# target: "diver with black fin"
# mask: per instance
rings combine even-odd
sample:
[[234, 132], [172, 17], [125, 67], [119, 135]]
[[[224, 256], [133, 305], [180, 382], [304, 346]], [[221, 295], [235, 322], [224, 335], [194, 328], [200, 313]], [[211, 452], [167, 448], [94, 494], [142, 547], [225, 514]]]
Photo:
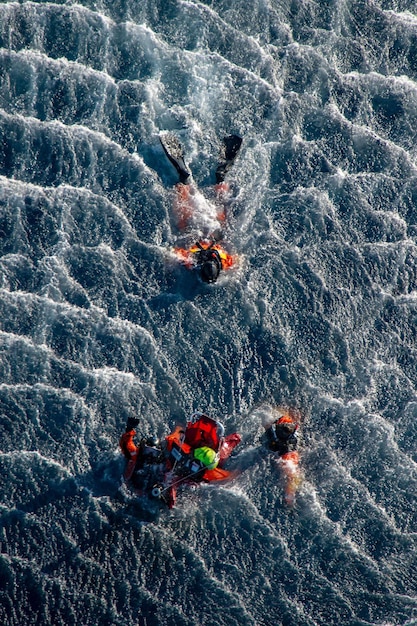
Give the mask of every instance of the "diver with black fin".
[[187, 182], [190, 177], [190, 173], [187, 168], [184, 159], [182, 147], [177, 137], [169, 132], [159, 136], [159, 138], [163, 149], [167, 157], [179, 174], [179, 182], [182, 184], [188, 184]]
[[202, 224], [209, 231], [207, 237], [199, 238], [195, 244], [187, 248], [178, 247], [173, 250], [185, 267], [199, 271], [200, 276], [203, 282], [210, 283], [216, 282], [222, 270], [230, 269], [235, 263], [235, 258], [222, 247], [219, 242], [226, 217], [225, 206], [231, 188], [225, 178], [235, 160], [242, 143], [242, 138], [236, 135], [231, 135], [224, 138], [220, 153], [220, 161], [215, 174], [216, 183], [214, 189], [216, 198], [214, 204], [207, 201], [192, 184], [192, 176], [185, 163], [182, 147], [177, 137], [170, 133], [164, 133], [159, 138], [163, 149], [167, 157], [178, 173], [179, 181], [175, 186], [174, 212], [177, 218], [178, 227], [182, 232], [194, 227], [201, 231]]

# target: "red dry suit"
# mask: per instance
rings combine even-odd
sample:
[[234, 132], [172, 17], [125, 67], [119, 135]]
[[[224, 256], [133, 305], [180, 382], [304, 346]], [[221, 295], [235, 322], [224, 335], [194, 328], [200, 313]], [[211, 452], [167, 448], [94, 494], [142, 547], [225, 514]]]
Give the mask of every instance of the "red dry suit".
[[120, 438], [119, 445], [123, 454], [128, 461], [123, 475], [124, 475], [125, 480], [129, 480], [133, 474], [136, 464], [138, 456], [138, 448], [133, 440], [136, 434], [136, 430], [132, 429], [125, 432]]

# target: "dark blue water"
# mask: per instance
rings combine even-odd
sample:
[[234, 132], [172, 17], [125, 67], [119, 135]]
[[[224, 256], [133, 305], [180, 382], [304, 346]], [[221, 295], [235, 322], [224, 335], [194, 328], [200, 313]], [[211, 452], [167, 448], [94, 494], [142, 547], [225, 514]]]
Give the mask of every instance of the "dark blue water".
[[[417, 624], [417, 165], [417, 14], [414, 0], [293, 1], [285, 0], [88, 0], [82, 3], [4, 2], [0, 5], [0, 425], [1, 500], [0, 623], [9, 626], [408, 626]], [[140, 432], [162, 435], [197, 408], [223, 420], [228, 433], [238, 429], [244, 438], [231, 463], [242, 472], [230, 486], [205, 486], [180, 493], [176, 510], [159, 512], [119, 487], [123, 463], [117, 445], [128, 415], [141, 417]], [[177, 264], [171, 252], [179, 236], [172, 214], [174, 171], [159, 146], [158, 133], [169, 130], [181, 139], [196, 183], [204, 194], [213, 183], [222, 137], [233, 132], [245, 138], [229, 178], [235, 194], [225, 235], [240, 264], [211, 287]], [[276, 465], [260, 444], [263, 422], [281, 405], [293, 406], [303, 414], [302, 463], [304, 478], [293, 513], [285, 510]]]

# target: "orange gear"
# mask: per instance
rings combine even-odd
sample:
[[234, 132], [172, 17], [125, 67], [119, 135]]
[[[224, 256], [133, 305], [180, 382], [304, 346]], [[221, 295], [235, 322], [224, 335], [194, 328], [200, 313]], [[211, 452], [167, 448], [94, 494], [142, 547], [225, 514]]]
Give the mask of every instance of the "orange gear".
[[136, 435], [136, 431], [132, 429], [124, 433], [120, 438], [119, 445], [123, 454], [128, 461], [124, 474], [124, 478], [129, 481], [134, 471], [136, 464], [138, 453], [138, 449], [133, 440], [134, 436]]
[[[176, 252], [183, 257], [185, 256], [190, 259], [192, 259], [192, 255], [199, 252], [202, 247], [204, 251], [209, 248], [216, 250], [219, 254], [221, 261], [222, 265], [222, 269], [225, 270], [233, 266], [235, 262], [235, 257], [229, 254], [217, 244], [212, 245], [212, 242], [199, 241], [201, 248], [195, 244], [187, 251], [183, 249], [175, 249]], [[187, 261], [184, 262], [187, 264]]]
[[174, 444], [176, 444], [183, 450], [185, 454], [189, 454], [191, 451], [191, 447], [183, 441], [184, 432], [184, 428], [181, 426], [176, 426], [174, 432], [169, 435], [165, 437], [167, 444], [166, 448], [169, 453], [172, 449]]
[[291, 417], [287, 416], [282, 416], [277, 420], [277, 424], [288, 423], [293, 424], [295, 423], [293, 419]]
[[120, 439], [119, 444], [123, 454], [129, 461], [133, 454], [137, 454], [137, 447], [134, 442], [133, 439], [136, 434], [136, 431], [132, 429], [124, 433], [123, 434]]

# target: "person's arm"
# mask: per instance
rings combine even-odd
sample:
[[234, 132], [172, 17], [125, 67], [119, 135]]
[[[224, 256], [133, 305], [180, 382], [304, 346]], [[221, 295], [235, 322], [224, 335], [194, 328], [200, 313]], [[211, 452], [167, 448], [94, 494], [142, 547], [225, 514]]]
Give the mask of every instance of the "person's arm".
[[128, 460], [123, 476], [128, 481], [131, 477], [135, 469], [138, 455], [138, 449], [133, 440], [136, 433], [134, 430], [132, 430], [125, 433], [122, 437], [124, 445], [125, 456]]
[[131, 477], [135, 468], [138, 454], [138, 449], [134, 441], [134, 438], [136, 434], [134, 427], [138, 425], [139, 420], [135, 418], [129, 418], [126, 426], [126, 430], [120, 438], [119, 444], [123, 454], [128, 462], [124, 472], [124, 476], [125, 480], [129, 480]]
[[227, 217], [227, 206], [230, 202], [230, 184], [224, 181], [215, 185], [214, 187], [216, 199], [217, 214], [217, 218], [219, 222], [224, 223]]
[[236, 262], [236, 256], [230, 254], [223, 249], [216, 245], [215, 248], [218, 251], [222, 265], [222, 270], [226, 270], [232, 267]]
[[174, 248], [174, 252], [182, 263], [189, 269], [191, 269], [194, 265], [193, 254], [192, 250], [188, 250], [183, 248]]

